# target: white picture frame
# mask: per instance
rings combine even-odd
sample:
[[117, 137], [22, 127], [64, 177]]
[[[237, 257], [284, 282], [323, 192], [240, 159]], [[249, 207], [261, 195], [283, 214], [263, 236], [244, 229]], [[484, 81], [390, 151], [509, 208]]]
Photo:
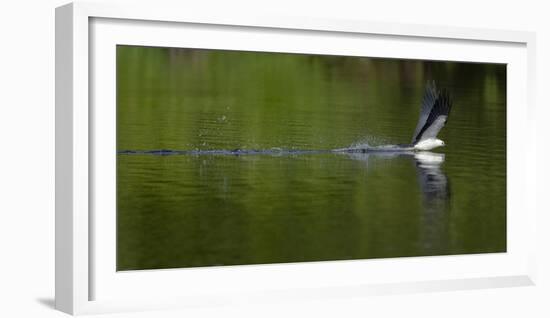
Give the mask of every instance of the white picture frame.
[[[67, 313], [78, 314], [246, 302], [263, 302], [402, 293], [532, 285], [535, 281], [536, 254], [535, 245], [535, 192], [535, 164], [527, 164], [535, 155], [534, 89], [535, 85], [535, 34], [530, 32], [508, 31], [353, 21], [305, 19], [286, 16], [216, 16], [209, 13], [195, 12], [189, 6], [173, 7], [156, 7], [142, 4], [130, 6], [79, 2], [56, 8], [56, 308]], [[93, 213], [99, 206], [101, 211], [108, 211], [109, 193], [115, 187], [110, 180], [113, 170], [109, 141], [114, 133], [113, 117], [107, 106], [104, 110], [92, 107], [99, 101], [105, 106], [113, 102], [112, 47], [117, 44], [211, 47], [215, 48], [318, 53], [377, 56], [509, 63], [508, 118], [508, 252], [499, 254], [291, 264], [234, 266], [230, 267], [178, 270], [144, 271], [118, 274], [113, 266], [113, 223], [107, 212]], [[255, 41], [247, 46], [239, 38], [248, 32], [272, 37], [273, 41]], [[308, 37], [320, 39], [325, 43], [338, 43], [330, 50], [307, 41]], [[193, 288], [184, 289], [169, 286], [169, 282], [180, 280]], [[186, 34], [191, 41], [193, 32], [198, 32], [191, 45], [175, 34]], [[358, 39], [375, 43], [363, 52]], [[336, 270], [350, 274], [331, 277], [326, 274]], [[94, 234], [99, 227], [108, 234], [100, 237]], [[284, 47], [275, 38], [282, 38], [291, 45]], [[100, 131], [94, 128], [101, 121], [102, 127], [112, 127]], [[220, 31], [230, 42], [221, 43]], [[399, 49], [405, 41], [408, 48], [406, 53]], [[427, 46], [442, 48], [424, 52]], [[215, 282], [205, 283], [210, 276], [216, 277]], [[202, 31], [206, 27], [211, 37]]]

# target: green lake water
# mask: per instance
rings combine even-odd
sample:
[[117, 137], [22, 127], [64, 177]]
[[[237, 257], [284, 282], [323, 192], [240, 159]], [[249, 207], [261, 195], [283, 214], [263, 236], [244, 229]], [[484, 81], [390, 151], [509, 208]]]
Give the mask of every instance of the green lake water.
[[[382, 59], [292, 54], [117, 46], [117, 270], [125, 270], [316, 261], [499, 252], [506, 252], [506, 65]], [[409, 143], [417, 122], [423, 92], [428, 80], [436, 80], [438, 86], [450, 90], [454, 103], [448, 122], [439, 136], [447, 145], [424, 156], [331, 153], [300, 153], [299, 150], [326, 150], [352, 146]], [[258, 154], [199, 154], [201, 150], [236, 150], [263, 150]], [[199, 151], [193, 154], [162, 155], [124, 152], [153, 150]]]

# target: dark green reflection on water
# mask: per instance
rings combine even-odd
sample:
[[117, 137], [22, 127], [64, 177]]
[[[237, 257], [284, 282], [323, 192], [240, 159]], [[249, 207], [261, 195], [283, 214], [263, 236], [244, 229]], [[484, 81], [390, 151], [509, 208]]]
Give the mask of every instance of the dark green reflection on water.
[[[372, 144], [409, 142], [417, 121], [420, 102], [426, 80], [433, 79], [453, 93], [454, 105], [448, 124], [439, 136], [448, 145], [440, 151], [445, 157], [435, 163], [410, 155], [392, 157], [336, 154], [276, 155], [117, 155], [117, 270], [330, 260], [470, 253], [502, 252], [506, 250], [506, 71], [505, 65], [414, 61], [348, 57], [118, 46], [117, 52], [117, 150], [190, 149], [333, 149], [366, 142]], [[428, 159], [439, 158], [436, 154], [428, 155]]]

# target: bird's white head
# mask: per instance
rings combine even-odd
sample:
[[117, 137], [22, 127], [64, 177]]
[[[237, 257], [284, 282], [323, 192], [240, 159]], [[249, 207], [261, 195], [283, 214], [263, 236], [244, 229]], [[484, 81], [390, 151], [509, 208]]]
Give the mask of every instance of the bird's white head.
[[433, 149], [439, 147], [445, 146], [445, 142], [441, 140], [436, 138], [431, 138], [429, 139], [422, 140], [415, 144], [414, 147], [415, 150], [424, 150], [424, 151]]

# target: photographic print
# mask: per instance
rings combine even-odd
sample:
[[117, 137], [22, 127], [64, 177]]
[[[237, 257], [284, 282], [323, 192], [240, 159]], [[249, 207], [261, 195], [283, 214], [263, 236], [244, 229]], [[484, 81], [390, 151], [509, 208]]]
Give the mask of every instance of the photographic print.
[[346, 260], [506, 252], [506, 64], [501, 64], [284, 53], [118, 45], [116, 50], [117, 102], [117, 271], [134, 270]]

